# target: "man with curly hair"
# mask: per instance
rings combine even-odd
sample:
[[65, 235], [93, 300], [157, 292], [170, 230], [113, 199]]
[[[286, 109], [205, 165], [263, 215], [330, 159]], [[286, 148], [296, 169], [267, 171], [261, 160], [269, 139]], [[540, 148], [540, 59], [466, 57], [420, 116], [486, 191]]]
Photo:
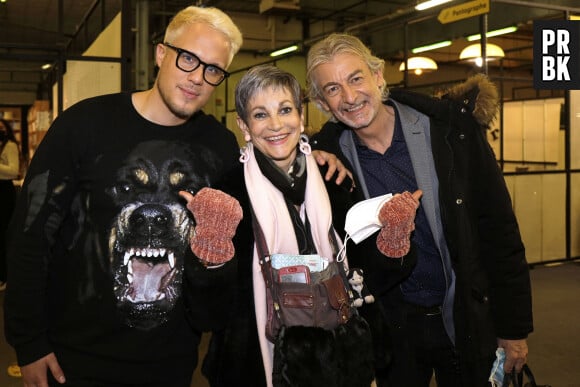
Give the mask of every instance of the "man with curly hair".
[[[386, 240], [381, 233], [357, 244], [349, 242], [347, 248], [352, 266], [363, 268], [369, 290], [380, 302], [390, 330], [391, 363], [377, 372], [378, 386], [427, 387], [434, 372], [438, 386], [487, 386], [497, 347], [505, 351], [505, 371], [521, 370], [528, 353], [526, 337], [533, 330], [529, 271], [521, 238], [508, 191], [483, 131], [497, 112], [497, 90], [484, 75], [477, 75], [439, 99], [403, 91], [388, 91], [383, 75], [384, 61], [376, 56], [355, 36], [337, 33], [328, 36], [311, 47], [307, 60], [307, 76], [310, 99], [332, 117], [313, 138], [312, 147], [335, 153], [354, 174], [355, 188], [353, 194], [358, 201], [390, 193], [401, 193], [401, 208], [413, 208], [409, 192], [422, 191], [414, 226], [401, 229], [401, 241], [411, 234], [410, 249], [388, 249], [397, 242]], [[340, 220], [334, 216], [338, 228]]]

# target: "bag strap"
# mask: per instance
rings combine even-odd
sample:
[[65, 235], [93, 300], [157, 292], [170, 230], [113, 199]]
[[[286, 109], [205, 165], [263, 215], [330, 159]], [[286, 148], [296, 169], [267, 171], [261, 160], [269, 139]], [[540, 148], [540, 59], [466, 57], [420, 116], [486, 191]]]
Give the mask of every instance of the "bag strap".
[[256, 246], [259, 258], [259, 263], [262, 268], [261, 272], [263, 276], [266, 287], [272, 289], [272, 275], [270, 254], [268, 248], [262, 229], [254, 213], [253, 209], [251, 208], [252, 224]]
[[[536, 384], [535, 378], [530, 368], [527, 364], [524, 364], [520, 373], [517, 373], [514, 368], [511, 373], [506, 374], [503, 386], [510, 386], [510, 382], [513, 387], [538, 387], [537, 382]], [[524, 374], [528, 380], [528, 384], [527, 382], [524, 386]]]
[[346, 245], [341, 249], [339, 249], [339, 245], [333, 227], [329, 232], [329, 239], [332, 245], [334, 253], [335, 254], [334, 259], [337, 263], [340, 268], [345, 280], [347, 275], [347, 271], [345, 263], [346, 255]]
[[256, 217], [252, 207], [251, 208], [252, 224], [257, 252], [258, 252], [260, 266], [265, 285], [267, 290], [266, 293], [267, 302], [273, 307], [273, 312], [279, 321], [282, 321], [281, 310], [278, 303], [278, 295], [276, 287], [272, 286], [273, 282], [273, 274], [270, 255], [263, 231]]
[[502, 382], [502, 387], [511, 387], [509, 386], [516, 387], [520, 387], [520, 383], [519, 376], [521, 376], [516, 373], [515, 368], [509, 373], [505, 373], [503, 383]]
[[525, 375], [529, 381], [527, 385], [530, 387], [537, 387], [537, 384], [534, 376], [530, 368], [527, 364], [524, 364], [522, 368], [522, 373], [525, 374]]

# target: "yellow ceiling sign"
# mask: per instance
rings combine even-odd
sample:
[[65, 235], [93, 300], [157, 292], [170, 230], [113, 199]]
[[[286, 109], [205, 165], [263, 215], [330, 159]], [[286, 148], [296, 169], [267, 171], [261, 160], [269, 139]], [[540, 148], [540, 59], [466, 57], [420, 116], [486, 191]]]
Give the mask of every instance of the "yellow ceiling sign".
[[445, 24], [457, 21], [463, 19], [490, 12], [490, 0], [474, 0], [455, 6], [447, 8], [441, 10], [438, 16], [439, 23]]

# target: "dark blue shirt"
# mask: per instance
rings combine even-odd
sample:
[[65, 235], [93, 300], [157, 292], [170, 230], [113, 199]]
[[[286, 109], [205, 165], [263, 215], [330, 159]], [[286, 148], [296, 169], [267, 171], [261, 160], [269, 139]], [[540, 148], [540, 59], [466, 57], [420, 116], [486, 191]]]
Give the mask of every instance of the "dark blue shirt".
[[[395, 108], [395, 128], [391, 145], [384, 154], [376, 152], [363, 145], [357, 136], [353, 134], [358, 156], [370, 197], [374, 197], [389, 193], [401, 193], [405, 191], [413, 192], [418, 189], [411, 160], [402, 129], [400, 120]], [[419, 206], [415, 221], [415, 230], [412, 235], [411, 240], [417, 251], [417, 264], [410, 276], [402, 283], [401, 288], [405, 300], [414, 304], [425, 306], [442, 305], [445, 293], [445, 278], [441, 258], [435, 243], [424, 210]]]

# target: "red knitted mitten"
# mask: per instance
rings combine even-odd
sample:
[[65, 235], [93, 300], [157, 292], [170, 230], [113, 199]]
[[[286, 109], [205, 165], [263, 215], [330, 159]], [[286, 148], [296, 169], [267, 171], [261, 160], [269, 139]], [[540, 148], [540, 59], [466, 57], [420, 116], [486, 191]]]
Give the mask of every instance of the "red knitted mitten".
[[407, 191], [397, 195], [383, 205], [379, 212], [379, 220], [383, 226], [377, 237], [376, 243], [380, 252], [389, 257], [396, 258], [401, 258], [409, 252], [410, 246], [410, 234], [415, 228], [414, 220], [419, 203], [420, 191], [414, 195]]
[[243, 211], [237, 199], [219, 190], [206, 187], [198, 191], [195, 196], [185, 193], [180, 193], [187, 201], [187, 207], [195, 217], [196, 223], [195, 232], [190, 242], [192, 251], [202, 262], [208, 266], [220, 265], [232, 259], [235, 251], [232, 239], [239, 223], [243, 217]]

